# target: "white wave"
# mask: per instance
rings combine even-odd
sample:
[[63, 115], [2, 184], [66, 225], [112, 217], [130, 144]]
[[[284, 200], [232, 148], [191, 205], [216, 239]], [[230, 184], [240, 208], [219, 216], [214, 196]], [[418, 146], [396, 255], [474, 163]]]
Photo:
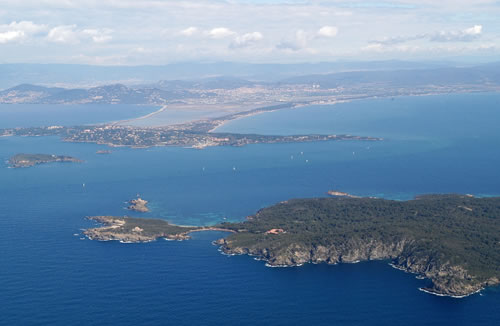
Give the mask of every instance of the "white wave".
[[424, 289], [425, 288], [419, 288], [420, 291], [437, 296], [444, 297], [449, 297], [458, 299], [465, 298], [474, 294], [476, 294], [483, 290], [483, 288], [480, 289], [472, 293], [464, 295], [459, 296], [457, 295], [450, 295], [438, 293]]

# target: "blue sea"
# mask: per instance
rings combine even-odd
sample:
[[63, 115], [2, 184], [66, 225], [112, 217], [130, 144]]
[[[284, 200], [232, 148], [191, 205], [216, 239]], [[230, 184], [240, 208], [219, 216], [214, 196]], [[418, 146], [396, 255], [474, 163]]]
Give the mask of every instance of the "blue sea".
[[121, 104], [114, 105], [92, 104], [81, 105], [21, 104], [0, 104], [0, 128], [29, 127], [33, 127], [59, 125], [66, 126], [93, 124], [115, 121], [133, 118], [146, 115], [159, 109], [158, 107], [150, 106], [127, 105]]
[[[125, 202], [139, 194], [150, 202], [151, 212], [132, 216], [163, 218], [174, 223], [189, 225], [209, 225], [226, 220], [239, 221], [261, 208], [290, 198], [323, 196], [331, 188], [363, 196], [374, 196], [402, 200], [424, 193], [469, 193], [481, 196], [500, 196], [500, 94], [464, 94], [356, 101], [328, 106], [314, 106], [272, 112], [230, 122], [218, 130], [223, 131], [281, 134], [321, 133], [366, 135], [385, 138], [380, 142], [351, 141], [254, 145], [242, 147], [218, 147], [201, 150], [181, 148], [159, 148], [143, 149], [113, 148], [110, 155], [98, 155], [95, 151], [107, 148], [101, 145], [65, 143], [54, 137], [0, 137], [0, 325], [255, 325], [259, 324], [290, 325], [307, 323], [314, 325], [495, 325], [500, 321], [500, 288], [491, 288], [463, 299], [433, 296], [417, 290], [428, 282], [391, 268], [386, 261], [331, 266], [310, 264], [292, 268], [269, 268], [247, 256], [223, 256], [210, 242], [226, 235], [219, 232], [195, 233], [192, 240], [182, 242], [161, 240], [143, 244], [89, 241], [81, 235], [82, 229], [95, 226], [86, 216], [99, 215], [129, 215]], [[25, 169], [11, 169], [3, 162], [18, 152], [65, 154], [85, 160], [78, 164], [48, 164]], [[122, 112], [103, 117], [100, 112], [89, 111], [83, 124], [123, 119]], [[11, 126], [21, 119], [12, 110], [2, 116], [1, 125]], [[47, 122], [60, 115], [46, 113]]]

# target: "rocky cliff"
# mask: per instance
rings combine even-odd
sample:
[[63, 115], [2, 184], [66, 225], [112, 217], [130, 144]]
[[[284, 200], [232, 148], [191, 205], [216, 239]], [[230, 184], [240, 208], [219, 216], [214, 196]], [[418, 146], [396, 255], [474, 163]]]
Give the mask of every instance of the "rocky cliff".
[[[291, 200], [262, 210], [244, 222], [225, 225], [239, 232], [215, 243], [227, 254], [246, 254], [258, 257], [271, 266], [297, 266], [307, 263], [350, 263], [372, 260], [390, 260], [394, 267], [430, 279], [430, 285], [422, 290], [436, 294], [458, 297], [472, 294], [488, 286], [499, 284], [500, 272], [500, 198], [482, 199], [458, 195], [443, 196], [427, 196], [411, 201], [399, 202], [370, 198], [344, 198]], [[281, 228], [285, 232], [278, 234], [270, 234], [265, 231], [272, 228]]]
[[435, 260], [429, 256], [416, 257], [411, 248], [418, 250], [414, 240], [405, 239], [393, 242], [371, 241], [348, 241], [344, 244], [327, 246], [316, 245], [291, 244], [283, 248], [263, 248], [259, 246], [244, 247], [236, 245], [233, 241], [226, 239], [218, 239], [214, 244], [219, 245], [222, 251], [227, 254], [245, 254], [253, 256], [265, 261], [269, 266], [278, 267], [300, 266], [306, 263], [325, 263], [329, 264], [348, 263], [356, 263], [361, 261], [378, 260], [390, 260], [394, 267], [407, 272], [417, 274], [430, 280], [432, 285], [422, 290], [436, 294], [457, 297], [463, 297], [477, 292], [485, 287], [500, 284], [500, 279], [493, 277], [482, 281], [477, 279], [461, 266]]

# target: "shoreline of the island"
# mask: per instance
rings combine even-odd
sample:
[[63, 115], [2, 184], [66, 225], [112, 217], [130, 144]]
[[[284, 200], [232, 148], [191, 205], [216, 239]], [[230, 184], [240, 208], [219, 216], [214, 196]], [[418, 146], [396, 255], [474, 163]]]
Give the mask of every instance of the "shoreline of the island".
[[433, 295], [440, 297], [449, 297], [455, 299], [461, 299], [466, 298], [475, 294], [479, 294], [480, 292], [484, 290], [483, 286], [482, 288], [479, 289], [471, 293], [463, 295], [458, 296], [456, 295], [452, 295], [444, 294], [432, 291], [431, 289], [423, 288], [418, 288], [418, 290], [428, 294]]
[[[224, 251], [223, 246], [213, 241], [212, 244], [218, 246], [219, 246], [218, 251], [222, 254], [226, 256], [240, 256], [245, 255], [252, 258], [257, 261], [263, 261], [265, 266], [269, 268], [290, 268], [301, 267], [307, 264], [312, 264], [316, 265], [321, 264], [325, 264], [329, 266], [335, 266], [341, 264], [355, 264], [365, 262], [382, 261], [384, 260], [358, 260], [351, 262], [342, 262], [338, 263], [330, 264], [326, 262], [315, 263], [310, 261], [308, 262], [296, 264], [278, 264], [280, 265], [271, 264], [268, 259], [264, 257], [259, 255], [255, 255], [247, 253], [238, 253], [228, 252]], [[453, 295], [436, 292], [431, 289], [421, 287], [417, 289], [423, 292], [429, 294], [441, 297], [448, 297], [456, 299], [462, 299], [479, 293], [486, 288], [482, 287], [474, 292], [462, 295]], [[402, 271], [406, 273], [415, 275], [420, 276], [419, 273], [412, 272], [408, 270], [403, 267], [398, 266], [391, 262], [388, 265], [395, 269]], [[423, 279], [428, 279], [427, 277], [423, 277]]]
[[[156, 241], [159, 239], [163, 239], [173, 241], [181, 241], [190, 239], [190, 234], [195, 232], [210, 231], [233, 233], [237, 233], [237, 231], [226, 228], [214, 226], [191, 226], [171, 224], [168, 221], [160, 219], [167, 226], [174, 228], [180, 228], [185, 230], [176, 230], [177, 232], [168, 231], [171, 233], [162, 232], [157, 234], [146, 235], [138, 238], [140, 235], [134, 232], [140, 232], [144, 231], [140, 227], [139, 230], [132, 229], [129, 233], [120, 233], [119, 236], [109, 237], [109, 231], [119, 229], [127, 224], [129, 220], [137, 219], [136, 218], [125, 216], [121, 217], [105, 216], [87, 216], [86, 219], [93, 221], [101, 226], [94, 228], [90, 228], [84, 229], [82, 233], [87, 239], [105, 242], [110, 241], [118, 241], [122, 243], [146, 243]], [[107, 236], [103, 236], [102, 232], [108, 233]]]
[[148, 114], [134, 118], [120, 120], [112, 121], [106, 123], [96, 124], [99, 125], [109, 125], [118, 126], [123, 124], [140, 120], [143, 120], [149, 118], [166, 110], [167, 110], [168, 105], [163, 105], [157, 110]]
[[[270, 263], [268, 259], [264, 257], [259, 255], [255, 255], [247, 253], [236, 253], [224, 251], [223, 245], [217, 244], [217, 240], [212, 242], [212, 245], [219, 246], [218, 251], [222, 254], [229, 257], [234, 256], [242, 256], [244, 255], [254, 259], [252, 260], [260, 261], [264, 262], [264, 266], [268, 268], [292, 268], [301, 267], [307, 264], [319, 265], [320, 264], [325, 264], [329, 266], [335, 266], [341, 264], [354, 264], [366, 262], [382, 261], [386, 259], [378, 260], [358, 260], [351, 262], [341, 262], [332, 264], [325, 262], [315, 262], [309, 261], [304, 263], [294, 264], [278, 264], [278, 265]], [[442, 297], [448, 297], [456, 299], [461, 299], [466, 298], [475, 294], [478, 294], [486, 288], [483, 287], [470, 293], [462, 295], [455, 295], [447, 294], [436, 292], [431, 289], [427, 288], [419, 287], [418, 290], [428, 294], [437, 296]], [[402, 271], [406, 273], [421, 276], [419, 273], [412, 272], [402, 267], [396, 265], [391, 262], [388, 265], [397, 270]], [[422, 276], [422, 279], [429, 279], [426, 277]]]
[[[205, 227], [207, 228], [194, 229], [187, 232], [179, 233], [174, 236], [177, 238], [169, 238], [166, 236], [159, 236], [152, 239], [147, 240], [127, 241], [122, 240], [118, 238], [112, 239], [102, 239], [95, 237], [93, 237], [85, 233], [88, 229], [84, 229], [83, 236], [89, 240], [103, 242], [117, 241], [121, 243], [131, 244], [133, 243], [137, 244], [154, 242], [159, 239], [163, 239], [167, 241], [184, 241], [189, 240], [190, 233], [201, 232], [218, 232], [237, 233], [236, 231], [229, 229], [210, 227]], [[196, 227], [194, 226], [185, 226], [172, 224], [172, 226], [187, 227]], [[214, 242], [213, 245], [217, 245]]]

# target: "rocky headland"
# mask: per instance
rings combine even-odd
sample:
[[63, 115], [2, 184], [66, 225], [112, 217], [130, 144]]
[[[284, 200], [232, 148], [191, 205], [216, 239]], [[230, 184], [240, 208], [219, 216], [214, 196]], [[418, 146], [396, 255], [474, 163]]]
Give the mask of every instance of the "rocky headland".
[[189, 234], [193, 232], [206, 231], [218, 231], [235, 232], [235, 231], [214, 226], [215, 227], [180, 226], [171, 224], [162, 219], [150, 219], [126, 217], [102, 216], [93, 216], [87, 218], [103, 225], [95, 228], [89, 228], [83, 232], [89, 239], [103, 241], [112, 241], [114, 240], [127, 243], [137, 243], [154, 241], [159, 238], [163, 238], [169, 240], [186, 240], [190, 238]]
[[325, 263], [329, 264], [350, 263], [373, 260], [388, 260], [393, 267], [412, 273], [428, 280], [428, 284], [421, 290], [438, 295], [461, 297], [475, 293], [486, 287], [500, 284], [500, 197], [490, 198], [477, 198], [466, 195], [427, 195], [408, 201], [396, 201], [373, 198], [354, 198], [343, 196], [328, 198], [302, 199], [289, 200], [261, 210], [241, 223], [224, 223], [211, 227], [182, 227], [169, 224], [164, 220], [105, 217], [92, 217], [106, 226], [84, 231], [90, 239], [135, 242], [151, 241], [160, 237], [179, 240], [189, 239], [189, 232], [215, 230], [228, 231], [233, 233], [214, 242], [226, 254], [244, 254], [254, 256], [273, 267], [299, 266], [306, 263]]
[[145, 242], [153, 241], [159, 238], [165, 238], [171, 240], [184, 240], [189, 238], [188, 233], [195, 230], [199, 229], [199, 227], [183, 227], [170, 224], [166, 221], [159, 219], [146, 219], [127, 217], [99, 216], [93, 216], [88, 218], [102, 224], [102, 226], [88, 229], [83, 232], [88, 238], [93, 240], [108, 241], [115, 240], [128, 243]]

